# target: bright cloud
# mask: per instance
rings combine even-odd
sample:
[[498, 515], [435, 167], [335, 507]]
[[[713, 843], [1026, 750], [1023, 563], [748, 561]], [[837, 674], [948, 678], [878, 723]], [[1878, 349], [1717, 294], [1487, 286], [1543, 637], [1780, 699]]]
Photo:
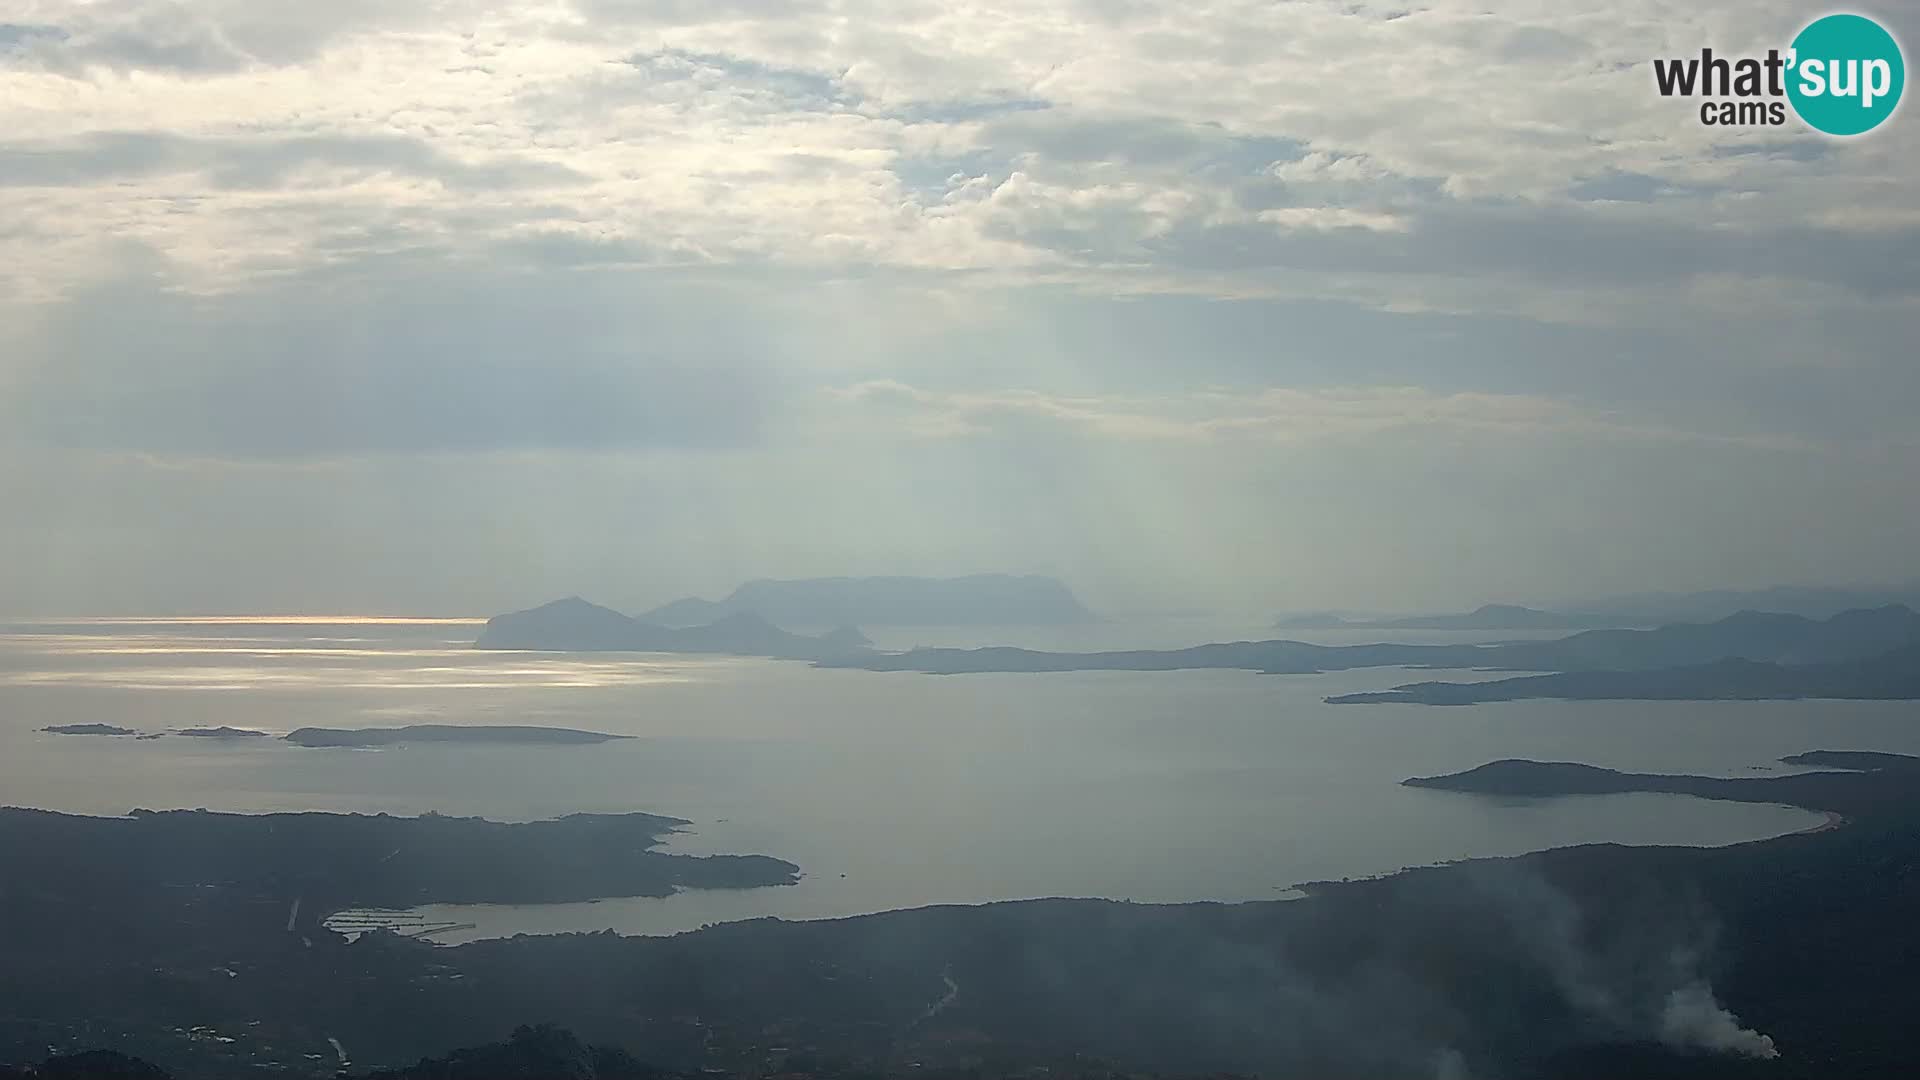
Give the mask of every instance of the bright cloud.
[[[626, 259], [864, 270], [897, 267], [1082, 281], [1088, 288], [1135, 287], [1143, 269], [1172, 289], [1299, 292], [1291, 243], [1301, 233], [1324, 234], [1310, 257], [1448, 307], [1464, 302], [1422, 281], [1443, 269], [1424, 239], [1481, 214], [1528, 217], [1542, 249], [1566, 251], [1627, 195], [1635, 223], [1708, 249], [1684, 276], [1751, 275], [1756, 268], [1712, 243], [1726, 230], [1805, 228], [1816, 242], [1847, 250], [1868, 222], [1916, 238], [1906, 180], [1920, 163], [1914, 140], [1889, 137], [1836, 149], [1814, 137], [1714, 131], [1651, 91], [1648, 59], [1702, 40], [1730, 47], [1771, 42], [1794, 30], [1803, 13], [1789, 3], [1701, 7], [1643, 1], [1595, 14], [1548, 3], [1512, 3], [1495, 12], [1454, 0], [1406, 10], [1337, 3], [1206, 3], [1162, 9], [1067, 3], [708, 5], [616, 2], [329, 4], [296, 10], [220, 0], [13, 1], [0, 40], [0, 215], [35, 222], [31, 234], [0, 234], [16, 296], [83, 284], [117, 260], [107, 235], [151, 246], [192, 288], [222, 288], [248, 272], [282, 272], [366, 252], [562, 239], [620, 248]], [[1470, 248], [1453, 251], [1443, 270], [1511, 293], [1563, 294], [1578, 284], [1527, 273]], [[1912, 296], [1911, 258], [1889, 287]], [[1535, 314], [1566, 308], [1541, 295]]]

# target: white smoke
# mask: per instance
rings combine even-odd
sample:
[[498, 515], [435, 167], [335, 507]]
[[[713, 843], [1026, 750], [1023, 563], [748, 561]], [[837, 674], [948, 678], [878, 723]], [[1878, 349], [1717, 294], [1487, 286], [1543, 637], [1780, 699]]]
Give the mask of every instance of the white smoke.
[[1704, 982], [1696, 981], [1670, 992], [1661, 1017], [1661, 1038], [1670, 1045], [1736, 1053], [1753, 1058], [1772, 1059], [1780, 1056], [1770, 1036], [1741, 1026], [1737, 1018], [1718, 1002], [1710, 987]]
[[[1481, 875], [1476, 882], [1489, 891], [1509, 921], [1515, 941], [1540, 963], [1572, 1012], [1592, 1022], [1595, 1032], [1633, 1039], [1653, 1037], [1674, 1048], [1774, 1059], [1780, 1056], [1771, 1037], [1746, 1027], [1720, 1003], [1702, 969], [1703, 957], [1710, 954], [1717, 927], [1704, 912], [1684, 906], [1664, 908], [1665, 921], [1632, 923], [1649, 934], [1596, 940], [1590, 933], [1592, 923], [1578, 901], [1539, 875], [1524, 872]], [[1662, 937], [1681, 942], [1669, 948], [1663, 964], [1654, 958], [1652, 943]], [[1440, 1080], [1450, 1080], [1444, 1066], [1435, 1068]]]
[[1444, 1048], [1434, 1053], [1433, 1064], [1433, 1080], [1472, 1080], [1464, 1055], [1452, 1048]]

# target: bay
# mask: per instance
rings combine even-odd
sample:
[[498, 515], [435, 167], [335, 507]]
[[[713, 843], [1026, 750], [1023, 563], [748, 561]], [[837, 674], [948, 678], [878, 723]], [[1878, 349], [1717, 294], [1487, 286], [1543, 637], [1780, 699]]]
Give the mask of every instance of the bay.
[[[903, 907], [1049, 896], [1094, 896], [1150, 902], [1271, 900], [1298, 882], [1380, 874], [1407, 866], [1586, 842], [1713, 845], [1756, 839], [1821, 823], [1803, 810], [1652, 795], [1498, 801], [1401, 787], [1398, 781], [1512, 757], [1579, 761], [1627, 770], [1742, 775], [1777, 769], [1779, 756], [1819, 747], [1920, 752], [1910, 702], [1518, 702], [1460, 708], [1325, 705], [1321, 698], [1422, 678], [1487, 676], [1380, 669], [1305, 676], [1216, 671], [935, 676], [818, 669], [790, 662], [714, 657], [495, 653], [470, 650], [475, 621], [332, 619], [76, 620], [0, 626], [0, 803], [115, 815], [136, 807], [462, 814], [521, 821], [575, 812], [648, 811], [691, 819], [665, 849], [689, 853], [767, 853], [799, 863], [805, 875], [797, 886], [522, 908], [434, 907], [415, 913], [431, 921], [476, 924], [441, 941], [526, 932], [672, 933], [730, 919], [835, 917]], [[583, 747], [407, 746], [367, 750], [300, 748], [274, 739], [134, 738], [46, 734], [48, 724], [104, 723], [146, 731], [227, 726], [283, 734], [299, 726], [359, 727], [424, 723], [553, 725], [635, 737]], [[1063, 631], [1004, 628], [887, 631], [882, 645], [1004, 643], [1108, 648], [1275, 635], [1254, 620], [1138, 620]], [[1394, 632], [1395, 640], [1463, 640], [1462, 636]]]

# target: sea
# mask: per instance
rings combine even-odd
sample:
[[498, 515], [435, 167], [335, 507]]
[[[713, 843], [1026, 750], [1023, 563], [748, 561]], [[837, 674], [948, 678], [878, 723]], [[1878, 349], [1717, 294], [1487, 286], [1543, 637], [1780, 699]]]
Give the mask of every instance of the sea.
[[[664, 851], [774, 854], [803, 868], [798, 885], [536, 906], [440, 905], [393, 916], [401, 924], [457, 926], [433, 938], [446, 943], [524, 933], [672, 934], [734, 919], [826, 919], [908, 907], [1061, 896], [1160, 902], [1281, 900], [1304, 882], [1379, 875], [1412, 866], [1585, 843], [1729, 845], [1820, 825], [1822, 817], [1799, 809], [1647, 794], [1540, 799], [1495, 798], [1401, 787], [1403, 778], [1457, 771], [1502, 758], [1574, 761], [1627, 770], [1737, 776], [1793, 771], [1779, 757], [1819, 747], [1920, 753], [1920, 709], [1905, 702], [1515, 702], [1459, 707], [1324, 704], [1322, 698], [1428, 678], [1488, 679], [1492, 673], [1373, 669], [1305, 676], [1223, 671], [936, 675], [820, 669], [798, 662], [710, 656], [493, 652], [471, 648], [481, 620], [322, 616], [17, 620], [0, 623], [0, 804], [115, 816], [137, 808], [471, 814], [503, 821], [638, 811], [687, 819]], [[1376, 640], [1459, 642], [1488, 634], [1274, 630], [1255, 619], [1140, 617], [1071, 628], [869, 628], [879, 646], [1005, 644], [1072, 649], [1167, 646], [1283, 636], [1341, 645]], [[385, 727], [417, 723], [551, 725], [634, 737], [585, 747], [432, 745], [358, 749], [304, 748], [274, 738], [114, 737], [48, 734], [47, 725], [108, 724], [150, 734], [225, 726], [281, 734], [302, 726]]]

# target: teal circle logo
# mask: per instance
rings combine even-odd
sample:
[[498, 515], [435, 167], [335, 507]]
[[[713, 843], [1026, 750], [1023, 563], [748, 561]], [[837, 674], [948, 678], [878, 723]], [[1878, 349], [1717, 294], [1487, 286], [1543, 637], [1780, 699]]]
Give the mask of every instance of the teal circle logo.
[[1796, 113], [1810, 126], [1829, 135], [1852, 136], [1872, 130], [1894, 113], [1904, 89], [1904, 60], [1896, 39], [1874, 20], [1855, 14], [1832, 14], [1816, 20], [1801, 30], [1792, 42], [1787, 94]]

